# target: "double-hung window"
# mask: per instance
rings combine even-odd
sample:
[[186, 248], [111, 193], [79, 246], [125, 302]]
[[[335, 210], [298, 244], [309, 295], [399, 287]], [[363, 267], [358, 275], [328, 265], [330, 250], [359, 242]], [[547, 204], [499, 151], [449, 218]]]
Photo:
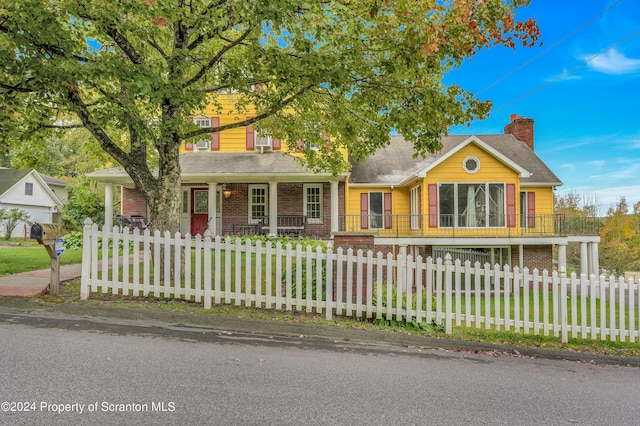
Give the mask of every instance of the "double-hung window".
[[304, 214], [306, 217], [308, 223], [315, 223], [317, 224], [322, 223], [322, 202], [323, 196], [322, 189], [322, 185], [308, 184], [310, 185], [304, 185]]
[[[211, 146], [211, 135], [201, 135], [195, 142], [195, 148], [199, 150], [209, 150]], [[198, 127], [203, 128], [208, 128], [211, 124], [211, 120], [208, 118], [194, 118], [194, 122]]]
[[29, 182], [26, 182], [25, 185], [25, 195], [28, 196], [33, 196], [33, 183]]
[[268, 209], [268, 185], [249, 185], [249, 223], [258, 223], [267, 215]]

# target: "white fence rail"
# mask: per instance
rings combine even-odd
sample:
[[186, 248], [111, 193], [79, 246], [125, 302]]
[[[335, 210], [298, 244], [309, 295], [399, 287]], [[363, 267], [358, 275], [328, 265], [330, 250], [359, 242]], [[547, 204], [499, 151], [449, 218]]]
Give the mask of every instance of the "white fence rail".
[[174, 298], [198, 302], [209, 308], [214, 304], [229, 304], [267, 309], [314, 312], [325, 315], [327, 319], [336, 316], [434, 323], [444, 326], [446, 332], [451, 333], [454, 326], [472, 327], [559, 336], [565, 343], [570, 337], [635, 342], [640, 340], [640, 325], [637, 305], [640, 298], [639, 285], [632, 280], [572, 274], [568, 277], [552, 272], [485, 265], [450, 260], [450, 256], [438, 260], [367, 253], [339, 248], [337, 250], [257, 242], [195, 236], [134, 230], [102, 229], [88, 221], [84, 229], [81, 297], [86, 300], [92, 291], [133, 296]]

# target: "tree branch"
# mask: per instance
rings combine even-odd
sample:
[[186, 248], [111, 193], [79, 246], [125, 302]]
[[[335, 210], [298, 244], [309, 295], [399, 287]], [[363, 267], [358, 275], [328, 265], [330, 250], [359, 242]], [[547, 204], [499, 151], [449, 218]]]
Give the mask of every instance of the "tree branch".
[[196, 82], [202, 78], [205, 74], [208, 71], [230, 50], [241, 43], [249, 36], [253, 29], [250, 25], [237, 39], [223, 46], [221, 50], [205, 65], [201, 68], [199, 72], [189, 80], [183, 84], [183, 88], [188, 87]]
[[[8, 90], [4, 93], [18, 92], [23, 93], [30, 93], [33, 91], [30, 89], [24, 88], [19, 86], [22, 86], [22, 82], [14, 86], [8, 85], [1, 83], [0, 84], [0, 88]], [[29, 78], [27, 82], [30, 80]]]
[[314, 87], [314, 85], [307, 85], [294, 94], [273, 106], [270, 110], [256, 116], [240, 121], [216, 127], [203, 128], [184, 134], [182, 139], [188, 139], [203, 134], [222, 131], [240, 127], [244, 127], [269, 117], [275, 114], [283, 109], [305, 93]]

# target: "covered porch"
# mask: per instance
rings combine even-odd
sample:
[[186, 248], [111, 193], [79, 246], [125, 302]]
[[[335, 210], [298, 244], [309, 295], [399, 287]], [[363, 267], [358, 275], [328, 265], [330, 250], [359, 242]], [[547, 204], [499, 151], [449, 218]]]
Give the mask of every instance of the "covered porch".
[[[344, 215], [344, 198], [346, 174], [337, 176], [327, 173], [315, 173], [300, 167], [292, 156], [279, 153], [207, 153], [192, 152], [181, 154], [181, 181], [182, 201], [180, 233], [193, 235], [209, 233], [213, 235], [229, 235], [254, 234], [304, 236], [319, 238], [328, 238], [339, 229], [340, 215]], [[93, 173], [88, 176], [105, 182], [105, 225], [111, 229], [118, 214], [124, 217], [143, 216], [150, 220], [145, 200], [124, 170], [118, 168]], [[121, 188], [121, 205], [118, 213], [114, 211], [115, 192], [117, 187]]]

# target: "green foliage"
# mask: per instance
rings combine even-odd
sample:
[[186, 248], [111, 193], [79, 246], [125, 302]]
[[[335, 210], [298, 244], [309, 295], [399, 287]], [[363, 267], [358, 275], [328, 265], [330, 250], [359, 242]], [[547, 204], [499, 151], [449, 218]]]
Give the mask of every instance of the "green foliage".
[[429, 325], [426, 321], [418, 322], [414, 320], [408, 322], [405, 318], [401, 321], [393, 320], [388, 320], [384, 318], [376, 318], [373, 322], [374, 325], [388, 327], [394, 329], [400, 328], [411, 331], [418, 331], [430, 333], [442, 333], [445, 331], [444, 326], [437, 324], [434, 319]]
[[[0, 145], [11, 138], [24, 142], [50, 139], [53, 128], [68, 129], [83, 127], [91, 133], [98, 146], [124, 167], [149, 204], [155, 228], [176, 231], [179, 225], [180, 184], [178, 148], [180, 141], [217, 131], [220, 127], [199, 129], [186, 118], [210, 103], [217, 109], [221, 93], [237, 93], [235, 107], [241, 117], [250, 104], [258, 109], [254, 117], [225, 127], [243, 127], [251, 123], [295, 147], [295, 141], [306, 140], [320, 149], [303, 151], [310, 169], [338, 172], [349, 167], [342, 154], [344, 148], [358, 160], [387, 145], [392, 128], [405, 136], [419, 155], [439, 149], [440, 137], [452, 126], [488, 116], [490, 104], [455, 84], [445, 85], [442, 78], [479, 50], [496, 45], [514, 47], [517, 41], [529, 47], [539, 38], [535, 21], [516, 22], [515, 11], [529, 0], [469, 2], [379, 1], [364, 0], [342, 1], [282, 0], [252, 2], [228, 0], [215, 7], [207, 2], [122, 1], [96, 6], [85, 1], [45, 2], [38, 0], [0, 2], [0, 106]], [[319, 129], [332, 136], [326, 139]]]
[[63, 236], [65, 248], [70, 250], [75, 249], [82, 249], [83, 241], [83, 231], [76, 231]]
[[23, 222], [27, 223], [31, 216], [24, 210], [19, 209], [15, 208], [10, 209], [0, 209], [0, 225], [2, 225], [5, 240], [9, 240], [13, 231], [19, 223]]
[[81, 229], [86, 218], [90, 218], [95, 223], [104, 223], [104, 198], [102, 185], [94, 181], [81, 177], [77, 177], [73, 183], [68, 185], [69, 198], [62, 210], [63, 228], [70, 231]]
[[623, 196], [617, 205], [609, 210], [601, 232], [601, 240], [599, 252], [601, 266], [607, 269], [613, 274], [618, 276], [629, 270], [640, 271], [640, 202], [635, 204], [631, 212], [625, 198]]
[[269, 241], [274, 246], [280, 242], [284, 248], [287, 244], [291, 244], [293, 248], [299, 245], [305, 248], [309, 246], [313, 247], [314, 252], [318, 246], [322, 248], [322, 252], [325, 252], [329, 245], [326, 241], [313, 239], [309, 237], [299, 237], [295, 238], [287, 236], [252, 235], [245, 235], [241, 236], [231, 236], [231, 242], [234, 243], [239, 238], [243, 244], [250, 240], [255, 245], [256, 241], [261, 241], [263, 245]]

